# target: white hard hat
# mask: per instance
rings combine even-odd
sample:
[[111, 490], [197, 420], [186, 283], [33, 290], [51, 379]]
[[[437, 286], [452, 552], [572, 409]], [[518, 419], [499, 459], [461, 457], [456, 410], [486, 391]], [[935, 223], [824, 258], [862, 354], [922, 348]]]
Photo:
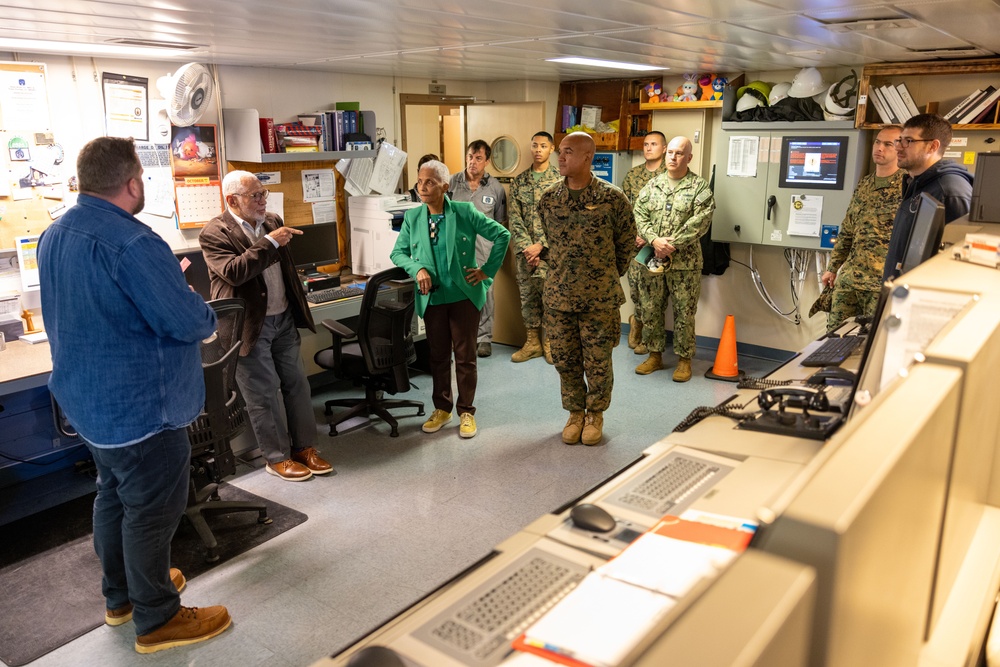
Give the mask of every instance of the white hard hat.
[[764, 106], [763, 102], [757, 97], [751, 94], [745, 94], [737, 100], [736, 107], [736, 111], [739, 112], [746, 111], [753, 108]]
[[827, 91], [823, 103], [824, 110], [839, 116], [849, 116], [853, 115], [857, 101], [858, 79], [856, 71], [852, 70], [850, 75], [846, 76], [839, 81], [831, 85]]
[[797, 73], [792, 82], [788, 92], [789, 96], [795, 98], [802, 98], [811, 97], [825, 91], [827, 87], [819, 71], [813, 67], [808, 67], [802, 69]]
[[791, 82], [780, 82], [773, 87], [769, 96], [769, 104], [773, 106], [777, 102], [788, 97], [788, 92], [791, 86]]

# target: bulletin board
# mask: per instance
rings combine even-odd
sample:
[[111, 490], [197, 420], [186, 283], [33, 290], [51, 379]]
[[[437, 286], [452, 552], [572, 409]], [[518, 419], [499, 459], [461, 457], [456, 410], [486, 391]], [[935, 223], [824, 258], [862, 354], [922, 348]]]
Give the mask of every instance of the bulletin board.
[[339, 263], [319, 268], [322, 272], [338, 274], [343, 266], [348, 264], [349, 251], [347, 229], [346, 201], [343, 176], [335, 169], [336, 161], [304, 160], [294, 162], [265, 164], [251, 162], [231, 161], [227, 163], [228, 171], [243, 170], [253, 173], [266, 172], [281, 172], [281, 184], [267, 184], [268, 191], [284, 193], [284, 222], [290, 226], [301, 226], [312, 224], [312, 204], [303, 201], [302, 170], [333, 169], [336, 181], [336, 208], [337, 214]]
[[66, 185], [63, 175], [63, 150], [52, 138], [45, 77], [46, 64], [34, 62], [0, 62], [0, 248], [14, 248], [14, 236], [40, 234], [65, 208]]

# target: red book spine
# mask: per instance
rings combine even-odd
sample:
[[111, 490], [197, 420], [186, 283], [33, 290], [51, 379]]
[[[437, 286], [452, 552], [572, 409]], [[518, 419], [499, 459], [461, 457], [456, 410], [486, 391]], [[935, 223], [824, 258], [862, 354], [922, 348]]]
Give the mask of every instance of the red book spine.
[[278, 147], [273, 118], [259, 118], [260, 132], [262, 147], [264, 153], [278, 153]]

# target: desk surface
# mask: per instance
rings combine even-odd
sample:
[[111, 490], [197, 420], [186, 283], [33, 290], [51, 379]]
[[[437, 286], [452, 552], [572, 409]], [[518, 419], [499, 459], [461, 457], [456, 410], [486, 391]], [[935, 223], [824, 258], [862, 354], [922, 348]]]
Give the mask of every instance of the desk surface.
[[50, 348], [48, 342], [31, 344], [18, 340], [8, 342], [5, 349], [0, 352], [0, 394], [8, 394], [45, 385], [52, 370], [52, 364]]

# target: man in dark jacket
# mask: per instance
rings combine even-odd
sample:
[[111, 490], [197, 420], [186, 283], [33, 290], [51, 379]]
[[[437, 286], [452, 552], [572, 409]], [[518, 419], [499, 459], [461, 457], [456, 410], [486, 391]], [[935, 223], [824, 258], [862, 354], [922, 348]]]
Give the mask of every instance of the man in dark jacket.
[[942, 203], [945, 208], [945, 222], [949, 223], [967, 214], [970, 209], [973, 177], [963, 166], [942, 158], [951, 141], [952, 135], [951, 125], [937, 114], [922, 114], [911, 117], [904, 125], [900, 137], [895, 140], [898, 166], [908, 172], [903, 181], [903, 199], [894, 219], [893, 228], [883, 274], [883, 280], [898, 277], [904, 253], [917, 213], [921, 193], [925, 192]]

